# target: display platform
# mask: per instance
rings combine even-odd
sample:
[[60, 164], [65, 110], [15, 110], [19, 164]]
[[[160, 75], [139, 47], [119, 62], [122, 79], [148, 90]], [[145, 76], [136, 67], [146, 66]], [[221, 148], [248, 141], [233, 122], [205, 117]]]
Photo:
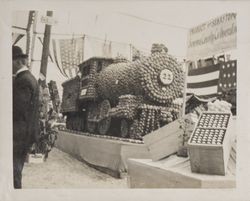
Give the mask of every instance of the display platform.
[[74, 133], [67, 131], [59, 131], [57, 140], [56, 141], [56, 147], [65, 152], [73, 156], [79, 160], [85, 162], [91, 166], [95, 168], [112, 176], [119, 178], [125, 172], [127, 172], [127, 158], [138, 158], [143, 159], [150, 158], [147, 148], [144, 144], [134, 143], [119, 140], [115, 139], [106, 139], [98, 137], [92, 136], [83, 135], [83, 133], [78, 132]]
[[178, 157], [175, 155], [170, 156], [160, 161], [154, 162], [150, 159], [128, 159], [128, 184], [130, 188], [236, 188], [236, 142], [235, 140], [230, 154], [230, 158], [228, 164], [228, 170], [225, 176], [213, 175], [209, 175], [196, 173], [192, 173], [191, 170], [189, 158]]

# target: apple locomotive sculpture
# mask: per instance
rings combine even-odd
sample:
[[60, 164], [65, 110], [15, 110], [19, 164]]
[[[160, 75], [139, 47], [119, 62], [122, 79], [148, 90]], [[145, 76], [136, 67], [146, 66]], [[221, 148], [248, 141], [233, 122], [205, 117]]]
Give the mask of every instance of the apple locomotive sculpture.
[[63, 83], [64, 90], [63, 92], [62, 111], [67, 117], [67, 129], [85, 131], [105, 135], [114, 135], [121, 137], [136, 139], [141, 139], [141, 137], [150, 132], [177, 119], [180, 111], [180, 105], [172, 103], [177, 98], [182, 97], [184, 82], [184, 75], [180, 64], [177, 60], [167, 53], [168, 49], [163, 44], [152, 44], [151, 55], [147, 57], [143, 56], [132, 62], [125, 59], [92, 58], [79, 65], [81, 73], [81, 77], [77, 77]]

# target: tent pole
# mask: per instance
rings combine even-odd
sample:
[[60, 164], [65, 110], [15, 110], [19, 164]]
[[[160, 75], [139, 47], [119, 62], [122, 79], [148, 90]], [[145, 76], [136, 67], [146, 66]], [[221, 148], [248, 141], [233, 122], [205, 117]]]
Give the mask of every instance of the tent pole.
[[30, 66], [30, 70], [32, 70], [34, 58], [35, 43], [36, 41], [36, 27], [37, 23], [38, 11], [34, 11], [34, 16], [33, 14], [34, 18], [33, 27], [33, 32], [31, 44], [31, 54], [30, 58], [31, 58]]
[[[44, 111], [45, 118], [47, 121], [48, 117], [47, 113], [48, 111], [49, 99], [50, 99], [49, 95], [49, 91], [46, 85], [46, 80], [47, 68], [49, 53], [49, 48], [51, 33], [51, 25], [47, 24], [45, 26], [45, 30], [44, 34], [43, 43], [42, 56], [41, 61], [40, 72], [38, 82], [39, 83], [40, 93], [42, 93], [42, 103], [43, 101], [42, 108], [43, 113]], [[49, 18], [53, 16], [53, 11], [47, 11], [47, 17], [49, 17]]]
[[34, 17], [35, 11], [29, 11], [29, 15], [28, 20], [26, 31], [27, 38], [26, 43], [26, 54], [30, 56], [29, 57], [28, 66], [30, 66], [30, 60], [31, 56], [30, 58], [31, 46], [31, 28], [33, 24], [34, 20]]
[[[47, 68], [49, 52], [49, 48], [51, 33], [51, 25], [47, 24], [45, 26], [45, 30], [44, 34], [43, 43], [42, 56], [40, 69], [39, 82], [43, 88], [46, 86], [46, 80]], [[53, 11], [47, 11], [47, 17], [52, 17], [53, 15]]]

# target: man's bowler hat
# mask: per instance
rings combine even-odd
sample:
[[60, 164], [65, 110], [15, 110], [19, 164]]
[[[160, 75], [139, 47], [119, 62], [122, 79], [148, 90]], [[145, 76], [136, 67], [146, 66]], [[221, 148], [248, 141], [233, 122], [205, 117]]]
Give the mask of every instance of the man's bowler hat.
[[23, 53], [22, 49], [18, 46], [13, 46], [12, 49], [12, 58], [13, 60], [19, 58], [28, 58], [28, 55]]

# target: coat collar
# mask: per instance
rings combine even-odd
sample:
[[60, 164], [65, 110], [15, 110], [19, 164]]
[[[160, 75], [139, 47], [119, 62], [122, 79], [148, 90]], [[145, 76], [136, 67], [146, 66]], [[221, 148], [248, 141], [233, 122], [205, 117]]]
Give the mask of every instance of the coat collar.
[[24, 66], [18, 70], [15, 75], [15, 77], [22, 72], [25, 71], [30, 70], [25, 66]]

